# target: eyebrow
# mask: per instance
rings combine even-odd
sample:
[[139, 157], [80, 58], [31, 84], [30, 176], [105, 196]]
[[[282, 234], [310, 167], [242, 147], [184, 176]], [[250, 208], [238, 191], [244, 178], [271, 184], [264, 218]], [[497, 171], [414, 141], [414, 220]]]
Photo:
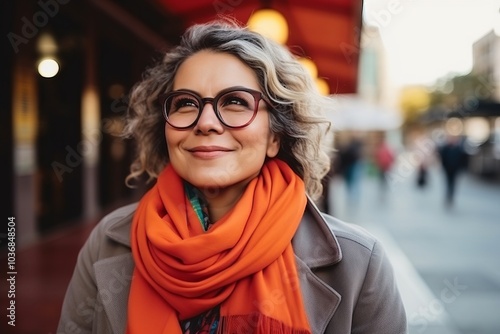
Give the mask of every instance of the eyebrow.
[[207, 96], [203, 97], [200, 93], [194, 90], [186, 88], [181, 88], [173, 90], [171, 92], [184, 91], [196, 94], [197, 95], [202, 98], [213, 98], [219, 94], [223, 91], [234, 89], [236, 90], [241, 89], [249, 89], [254, 90], [260, 92], [260, 88], [253, 88], [242, 86], [230, 86], [220, 90], [213, 96]]

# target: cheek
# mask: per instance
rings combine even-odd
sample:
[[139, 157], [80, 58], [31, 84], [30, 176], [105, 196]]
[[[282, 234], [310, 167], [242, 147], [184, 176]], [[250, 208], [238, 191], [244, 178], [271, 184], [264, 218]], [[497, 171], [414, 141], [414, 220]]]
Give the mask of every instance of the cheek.
[[165, 136], [167, 151], [169, 158], [170, 161], [171, 159], [175, 149], [178, 145], [181, 139], [179, 134], [166, 127], [165, 130]]
[[240, 141], [242, 145], [246, 152], [246, 158], [251, 160], [260, 161], [264, 161], [266, 157], [273, 157], [277, 154], [278, 146], [273, 144], [269, 135], [268, 132], [258, 131], [250, 134]]

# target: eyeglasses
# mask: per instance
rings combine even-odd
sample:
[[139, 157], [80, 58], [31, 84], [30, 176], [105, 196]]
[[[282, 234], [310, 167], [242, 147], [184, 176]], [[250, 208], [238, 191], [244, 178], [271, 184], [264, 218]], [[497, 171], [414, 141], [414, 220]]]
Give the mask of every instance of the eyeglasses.
[[259, 101], [264, 99], [263, 93], [248, 88], [240, 87], [231, 87], [221, 91], [214, 98], [203, 98], [193, 91], [184, 89], [174, 91], [161, 95], [159, 99], [166, 122], [171, 126], [177, 129], [186, 129], [194, 126], [198, 121], [206, 103], [211, 103], [218, 120], [225, 126], [231, 128], [242, 128], [249, 125], [255, 119], [259, 105]]

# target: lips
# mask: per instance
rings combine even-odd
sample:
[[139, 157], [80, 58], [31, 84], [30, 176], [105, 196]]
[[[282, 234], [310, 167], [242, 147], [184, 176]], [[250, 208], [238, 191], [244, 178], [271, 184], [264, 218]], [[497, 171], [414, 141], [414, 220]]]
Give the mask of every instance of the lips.
[[189, 152], [194, 156], [200, 158], [214, 158], [219, 157], [229, 152], [234, 151], [230, 149], [225, 147], [217, 146], [197, 146], [187, 149], [188, 153]]

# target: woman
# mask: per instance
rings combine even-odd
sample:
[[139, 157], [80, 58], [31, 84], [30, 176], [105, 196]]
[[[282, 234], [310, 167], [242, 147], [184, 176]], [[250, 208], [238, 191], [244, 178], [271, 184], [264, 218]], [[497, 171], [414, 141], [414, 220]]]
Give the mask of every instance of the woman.
[[82, 250], [64, 301], [58, 333], [383, 333], [406, 333], [406, 323], [404, 310], [389, 263], [375, 239], [358, 227], [343, 223], [319, 212], [312, 201], [321, 193], [321, 180], [328, 170], [329, 162], [322, 141], [329, 126], [321, 114], [331, 106], [331, 100], [317, 93], [308, 74], [286, 49], [253, 32], [229, 23], [214, 22], [189, 28], [179, 46], [168, 52], [158, 65], [148, 70], [144, 78], [132, 91], [130, 112], [126, 133], [136, 139], [138, 155], [132, 165], [128, 183], [146, 173], [155, 183], [139, 202], [117, 210], [103, 219], [94, 230]]

